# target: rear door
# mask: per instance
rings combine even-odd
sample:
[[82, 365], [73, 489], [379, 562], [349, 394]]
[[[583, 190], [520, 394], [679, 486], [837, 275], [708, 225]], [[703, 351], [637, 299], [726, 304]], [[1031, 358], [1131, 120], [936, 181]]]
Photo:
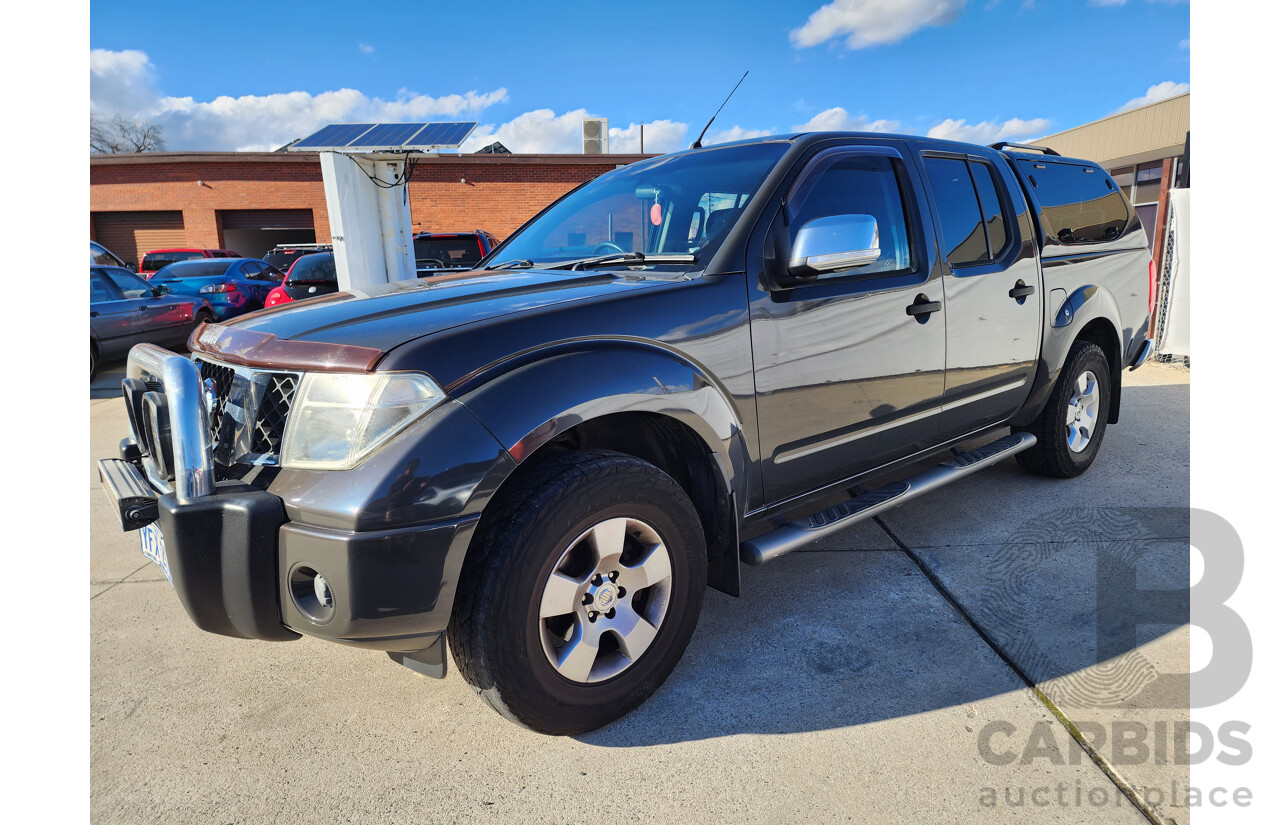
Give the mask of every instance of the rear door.
[[[750, 242], [748, 270], [764, 503], [771, 504], [830, 484], [936, 443], [944, 383], [946, 314], [940, 270], [936, 266], [923, 191], [911, 166], [904, 141], [880, 141], [873, 144], [835, 146], [815, 151], [787, 189], [780, 204], [766, 213]], [[785, 232], [790, 250], [800, 227], [816, 219], [842, 215], [864, 215], [876, 218], [881, 256], [871, 265], [831, 272], [789, 289], [769, 289], [762, 274], [769, 240]]]
[[933, 151], [926, 147], [918, 154], [928, 185], [936, 230], [941, 243], [947, 311], [945, 392], [940, 436], [951, 438], [1007, 419], [1020, 408], [1030, 391], [1040, 350], [1043, 292], [1027, 208], [1011, 172], [998, 156]]

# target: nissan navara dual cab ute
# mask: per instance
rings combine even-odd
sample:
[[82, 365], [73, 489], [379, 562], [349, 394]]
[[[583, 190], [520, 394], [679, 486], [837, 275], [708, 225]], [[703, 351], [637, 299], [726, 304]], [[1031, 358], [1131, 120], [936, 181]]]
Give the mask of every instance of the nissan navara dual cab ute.
[[[758, 139], [659, 156], [610, 171], [554, 202], [468, 272], [329, 295], [198, 328], [187, 358], [146, 343], [133, 348], [123, 389], [131, 431], [99, 473], [126, 530], [140, 530], [143, 552], [162, 566], [194, 624], [216, 634], [284, 642], [304, 634], [381, 652], [422, 674], [444, 676], [447, 647], [464, 679], [499, 713], [538, 732], [568, 734], [595, 729], [642, 703], [670, 674], [692, 636], [707, 586], [736, 596], [743, 562], [757, 565], [1010, 456], [1035, 474], [1069, 479], [1087, 470], [1120, 412], [1121, 371], [1146, 359], [1155, 278], [1136, 210], [1102, 167], [1029, 147], [976, 145], [877, 134], [817, 133]], [[875, 481], [937, 452], [938, 466], [895, 483]], [[967, 453], [948, 449], [983, 436], [991, 440]], [[834, 492], [860, 493], [822, 510]]]

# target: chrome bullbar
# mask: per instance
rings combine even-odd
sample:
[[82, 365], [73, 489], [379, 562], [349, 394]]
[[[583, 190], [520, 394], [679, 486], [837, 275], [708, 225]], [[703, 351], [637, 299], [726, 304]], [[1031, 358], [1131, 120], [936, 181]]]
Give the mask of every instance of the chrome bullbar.
[[[173, 491], [179, 503], [188, 503], [213, 493], [215, 482], [211, 451], [209, 416], [204, 399], [200, 372], [193, 361], [150, 343], [133, 346], [128, 356], [127, 377], [160, 384], [159, 392], [146, 392], [143, 400], [147, 413], [142, 421], [135, 421], [132, 412], [129, 419], [132, 436], [142, 452], [143, 470], [149, 482], [163, 492]], [[160, 441], [164, 437], [166, 409], [168, 437], [171, 443], [173, 479], [171, 486], [154, 455], [155, 450], [164, 448]]]

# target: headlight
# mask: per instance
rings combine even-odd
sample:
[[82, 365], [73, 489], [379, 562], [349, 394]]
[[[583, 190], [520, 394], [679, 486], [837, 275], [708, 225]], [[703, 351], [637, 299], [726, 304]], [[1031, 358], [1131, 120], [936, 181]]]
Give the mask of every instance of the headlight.
[[344, 470], [353, 468], [388, 440], [444, 401], [446, 395], [431, 378], [420, 373], [350, 374], [306, 373], [303, 377], [290, 411], [281, 452], [281, 465], [290, 468]]

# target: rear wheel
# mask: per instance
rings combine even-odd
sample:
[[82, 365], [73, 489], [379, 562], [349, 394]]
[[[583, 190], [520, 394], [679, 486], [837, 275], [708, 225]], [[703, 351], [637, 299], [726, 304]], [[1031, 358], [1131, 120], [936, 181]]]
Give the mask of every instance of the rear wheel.
[[531, 470], [491, 505], [470, 550], [447, 635], [461, 674], [486, 702], [505, 717], [537, 731], [554, 734], [580, 733], [605, 725], [642, 703], [671, 673], [692, 636], [701, 607], [706, 578], [706, 554], [701, 524], [689, 498], [675, 481], [651, 464], [625, 454], [595, 450], [557, 455]]
[[91, 380], [95, 377], [98, 366], [98, 362], [99, 356], [97, 348], [91, 339]]
[[1063, 478], [1077, 476], [1086, 471], [1095, 459], [1107, 427], [1107, 418], [1110, 407], [1110, 366], [1103, 351], [1095, 344], [1087, 341], [1077, 341], [1072, 345], [1062, 371], [1046, 405], [1037, 419], [1024, 430], [1037, 435], [1037, 445], [1018, 454], [1017, 459], [1023, 469], [1036, 474]]

